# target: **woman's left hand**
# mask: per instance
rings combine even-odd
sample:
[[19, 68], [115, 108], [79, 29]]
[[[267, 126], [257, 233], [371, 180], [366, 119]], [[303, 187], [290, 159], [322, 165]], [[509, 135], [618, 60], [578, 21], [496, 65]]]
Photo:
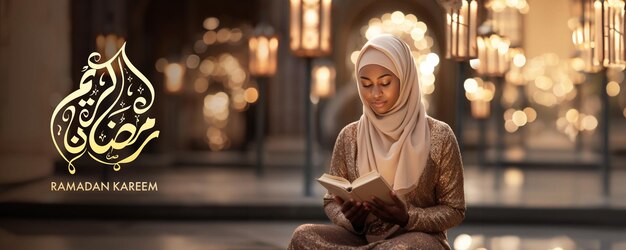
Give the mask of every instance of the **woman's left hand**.
[[391, 196], [394, 201], [394, 204], [388, 204], [378, 198], [373, 196], [371, 197], [373, 202], [368, 201], [364, 203], [366, 210], [368, 209], [375, 215], [382, 220], [390, 223], [399, 225], [404, 228], [408, 222], [409, 216], [407, 212], [404, 204], [397, 196], [394, 191], [391, 191]]

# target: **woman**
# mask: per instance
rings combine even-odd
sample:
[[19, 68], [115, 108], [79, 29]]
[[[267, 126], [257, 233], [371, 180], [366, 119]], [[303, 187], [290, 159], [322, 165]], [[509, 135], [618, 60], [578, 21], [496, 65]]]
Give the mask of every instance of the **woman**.
[[329, 174], [343, 177], [351, 181], [373, 170], [377, 170], [392, 187], [393, 204], [387, 204], [377, 198], [365, 202], [345, 201], [327, 192], [324, 197], [324, 210], [334, 225], [316, 224], [301, 225], [294, 231], [289, 249], [325, 249], [350, 248], [369, 249], [373, 248], [388, 249], [450, 249], [447, 239], [446, 230], [460, 224], [465, 214], [465, 206], [463, 186], [463, 167], [455, 136], [447, 124], [427, 116], [421, 100], [417, 71], [408, 46], [402, 40], [390, 35], [384, 35], [375, 38], [366, 43], [361, 50], [356, 65], [358, 91], [363, 105], [363, 114], [359, 120], [344, 127], [338, 137], [333, 151]]

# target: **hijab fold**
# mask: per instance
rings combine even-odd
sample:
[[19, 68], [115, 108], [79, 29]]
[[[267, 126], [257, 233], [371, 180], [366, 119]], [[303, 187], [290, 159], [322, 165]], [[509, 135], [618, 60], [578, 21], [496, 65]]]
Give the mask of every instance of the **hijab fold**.
[[398, 99], [389, 111], [383, 114], [377, 114], [368, 104], [357, 85], [363, 106], [363, 114], [358, 121], [357, 138], [357, 165], [360, 176], [376, 169], [398, 194], [404, 194], [409, 192], [417, 186], [420, 177], [426, 165], [430, 149], [430, 133], [426, 119], [426, 111], [422, 103], [417, 69], [409, 48], [404, 42], [392, 35], [381, 35], [367, 42], [362, 48], [356, 63], [356, 69], [357, 79], [359, 79], [359, 70], [366, 65], [372, 64], [379, 65], [388, 69], [400, 79], [400, 90]]

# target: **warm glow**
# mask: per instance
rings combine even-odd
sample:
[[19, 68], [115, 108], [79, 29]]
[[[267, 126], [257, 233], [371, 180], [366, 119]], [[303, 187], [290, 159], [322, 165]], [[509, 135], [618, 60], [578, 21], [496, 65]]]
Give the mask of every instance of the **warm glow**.
[[510, 108], [506, 110], [503, 115], [504, 120], [511, 120], [513, 116], [513, 114], [516, 110], [512, 108]]
[[520, 127], [525, 125], [527, 122], [527, 118], [526, 114], [522, 111], [518, 111], [520, 110], [516, 111], [512, 114], [512, 120], [515, 125]]
[[353, 51], [350, 55], [350, 60], [353, 65], [355, 65], [357, 60], [360, 53], [360, 51]]
[[573, 69], [574, 60], [560, 60], [556, 54], [548, 53], [536, 57], [528, 61], [522, 72], [524, 78], [529, 84], [526, 92], [530, 100], [535, 103], [548, 107], [552, 107], [568, 101], [572, 101], [579, 93], [574, 84], [579, 84], [585, 81], [585, 75]]
[[246, 108], [248, 103], [246, 102], [245, 97], [245, 90], [244, 90], [240, 88], [236, 88], [238, 89], [234, 89], [231, 94], [232, 95], [233, 107], [238, 111], [242, 111]]
[[230, 42], [236, 42], [240, 41], [243, 36], [243, 34], [241, 30], [237, 28], [235, 28], [231, 30]]
[[513, 46], [522, 46], [522, 14], [528, 13], [529, 7], [525, 0], [488, 0], [485, 5], [489, 13], [492, 31], [500, 35], [508, 38]]
[[168, 61], [164, 58], [159, 58], [155, 63], [155, 68], [157, 71], [162, 73], [165, 69], [165, 68], [168, 64]]
[[330, 53], [330, 28], [331, 0], [290, 0], [290, 47], [293, 53], [298, 56], [309, 57], [319, 57]]
[[589, 72], [597, 72], [603, 67], [618, 68], [623, 69], [626, 63], [624, 55], [624, 1], [611, 0], [605, 1], [598, 1], [587, 0], [583, 2], [584, 12], [578, 17], [579, 22], [573, 21], [569, 25], [573, 32], [572, 37], [573, 42], [578, 49], [585, 64], [584, 71]]
[[219, 151], [225, 149], [229, 141], [228, 138], [225, 133], [221, 130], [217, 128], [213, 127], [209, 127], [207, 130], [206, 135], [209, 145], [209, 146], [212, 151]]
[[578, 57], [576, 58], [572, 58], [570, 62], [571, 67], [576, 71], [583, 71], [585, 67], [585, 63], [583, 59]]
[[473, 69], [477, 69], [480, 65], [480, 60], [478, 59], [473, 59], [469, 61], [470, 65], [471, 68]]
[[229, 96], [223, 92], [219, 92], [213, 95], [207, 95], [204, 100], [204, 105], [203, 109], [206, 116], [212, 119], [215, 119], [219, 121], [226, 121], [229, 116]]
[[[245, 23], [235, 27], [224, 27], [216, 17], [209, 17], [202, 20], [201, 24], [204, 29], [201, 34], [187, 46], [181, 47], [183, 59], [178, 66], [159, 58], [155, 65], [158, 71], [161, 68], [165, 76], [166, 90], [171, 92], [170, 87], [176, 87], [187, 92], [184, 99], [190, 104], [195, 102], [197, 95], [202, 95], [202, 118], [205, 124], [199, 124], [192, 130], [206, 129], [206, 141], [213, 151], [228, 149], [231, 142], [226, 133], [236, 133], [237, 143], [241, 141], [240, 128], [230, 128], [234, 125], [240, 124], [245, 117], [240, 114], [231, 118], [231, 112], [244, 112], [249, 105], [245, 100], [246, 90], [250, 85], [251, 74], [252, 70], [248, 66], [249, 61], [240, 61], [244, 59], [253, 58], [254, 53], [241, 53], [240, 45], [247, 46], [249, 41], [254, 39], [256, 32], [249, 32], [249, 28]], [[259, 52], [264, 59], [271, 58], [272, 45], [277, 49], [277, 39], [273, 43], [271, 37], [261, 43], [266, 46]], [[253, 99], [258, 99], [258, 92]], [[258, 49], [259, 41], [255, 41]], [[178, 77], [181, 81], [175, 81]], [[171, 84], [177, 82], [181, 84]]]
[[201, 78], [197, 78], [194, 83], [194, 90], [198, 93], [204, 93], [208, 89], [209, 83], [207, 79], [203, 77], [199, 77]]
[[593, 116], [589, 115], [583, 118], [581, 122], [581, 127], [586, 130], [590, 131], [595, 129], [597, 127], [598, 123], [597, 119]]
[[96, 45], [98, 53], [102, 56], [101, 61], [105, 61], [113, 57], [115, 54], [121, 47], [124, 44], [125, 40], [122, 36], [119, 37], [115, 34], [109, 34], [105, 35], [98, 35], [96, 38]]
[[525, 65], [526, 61], [526, 56], [525, 58], [524, 54], [520, 53], [521, 54], [516, 54], [513, 58], [514, 65], [517, 67], [523, 67]]
[[453, 245], [455, 250], [468, 250], [472, 243], [472, 238], [470, 235], [466, 234], [461, 234], [455, 238]]
[[391, 19], [393, 23], [398, 24], [398, 25], [403, 23], [405, 18], [404, 14], [400, 11], [394, 11], [391, 15]]
[[203, 38], [203, 42], [207, 45], [211, 45], [215, 43], [216, 43], [217, 39], [217, 34], [215, 31], [211, 30], [204, 33]]
[[166, 66], [164, 70], [166, 87], [167, 91], [173, 93], [181, 91], [183, 86], [183, 80], [185, 69], [181, 64], [177, 63], [171, 63]]
[[575, 109], [571, 109], [567, 111], [565, 116], [568, 122], [572, 123], [576, 123], [579, 118], [579, 112]]
[[[381, 34], [391, 34], [405, 41], [409, 47], [412, 58], [419, 72], [418, 76], [421, 90], [421, 93], [425, 96], [424, 100], [428, 99], [430, 94], [434, 93], [436, 89], [436, 75], [441, 60], [439, 54], [434, 51], [436, 47], [433, 37], [429, 34], [427, 25], [423, 22], [418, 20], [416, 16], [412, 14], [406, 14], [400, 11], [395, 11], [386, 13], [379, 17], [374, 17], [369, 20], [366, 25], [362, 26], [360, 30], [361, 35], [365, 36], [369, 40]], [[346, 54], [350, 60], [347, 66], [353, 67], [359, 55], [359, 50], [353, 50], [350, 54]]]
[[211, 75], [214, 71], [216, 67], [216, 64], [212, 61], [210, 59], [206, 59], [202, 61], [199, 68], [201, 73], [205, 75], [206, 76]]
[[612, 97], [619, 95], [620, 91], [620, 86], [617, 82], [613, 81], [612, 81], [608, 83], [606, 87], [607, 94]]
[[478, 49], [478, 58], [480, 62], [476, 70], [479, 74], [487, 76], [503, 76], [509, 69], [510, 59], [508, 53], [510, 43], [509, 40], [496, 34], [492, 34], [488, 36], [479, 36], [477, 41]]
[[186, 66], [190, 69], [194, 69], [198, 67], [200, 60], [199, 56], [198, 56], [194, 54], [188, 56], [186, 62]]
[[503, 235], [505, 236], [492, 237], [491, 242], [491, 248], [489, 249], [522, 249], [521, 244], [521, 239], [519, 236], [507, 235]]
[[575, 141], [579, 131], [592, 131], [596, 129], [598, 124], [598, 120], [595, 116], [582, 113], [575, 109], [569, 109], [564, 116], [559, 117], [556, 122], [557, 128], [558, 130], [568, 136], [571, 141]]
[[480, 100], [476, 100], [469, 103], [471, 104], [471, 108], [472, 116], [477, 119], [484, 119], [489, 117], [490, 113], [490, 102]]
[[526, 115], [529, 123], [535, 121], [535, 120], [537, 117], [537, 113], [533, 108], [529, 107], [525, 108], [524, 107], [523, 111]]
[[478, 84], [476, 80], [472, 78], [469, 78], [465, 80], [464, 84], [464, 88], [466, 92], [471, 93], [476, 93], [478, 90]]
[[447, 50], [446, 58], [451, 58], [459, 60], [464, 60], [476, 58], [477, 54], [476, 36], [477, 26], [477, 10], [478, 8], [477, 1], [473, 0], [462, 0], [460, 5], [457, 7], [450, 5], [446, 10], [446, 52]]
[[526, 58], [523, 49], [519, 48], [513, 48], [509, 49], [509, 53], [508, 57], [512, 59], [510, 69], [506, 74], [505, 78], [506, 78], [507, 83], [511, 83], [515, 85], [524, 85], [526, 81], [525, 80], [523, 74], [523, 68], [526, 63]]
[[216, 35], [217, 35], [216, 38], [218, 42], [223, 43], [224, 43], [230, 40], [231, 33], [229, 28], [223, 28], [219, 30]]
[[219, 25], [219, 19], [218, 19], [214, 17], [208, 17], [210, 18], [206, 18], [203, 23], [203, 27], [208, 30], [215, 30]]
[[507, 168], [504, 173], [504, 182], [506, 186], [514, 188], [519, 188], [523, 186], [524, 180], [524, 174], [520, 169], [514, 168]]
[[313, 89], [311, 93], [313, 96], [321, 98], [328, 97], [334, 94], [335, 88], [335, 68], [330, 66], [324, 65], [313, 67], [312, 78]]
[[253, 103], [257, 101], [258, 97], [258, 92], [256, 88], [252, 87], [248, 88], [247, 88], [244, 93], [244, 97], [245, 101], [249, 103]]
[[603, 65], [607, 67], [619, 68], [623, 70], [626, 64], [624, 52], [624, 12], [625, 2], [622, 0], [609, 0], [603, 2], [604, 6], [602, 13], [603, 21], [603, 25], [602, 29], [609, 32], [605, 32], [603, 42], [603, 48], [604, 52]]
[[505, 121], [504, 127], [507, 132], [512, 133], [516, 132], [520, 127], [524, 126], [529, 123], [534, 121], [536, 118], [536, 112], [533, 108], [527, 107], [522, 110], [518, 110], [511, 108], [507, 109], [504, 113], [503, 117]]
[[510, 133], [512, 133], [516, 132], [519, 128], [512, 120], [506, 120], [505, 123], [505, 130]]
[[473, 116], [478, 119], [483, 119], [488, 117], [490, 113], [490, 101], [493, 99], [495, 91], [495, 85], [490, 82], [485, 82], [480, 78], [472, 78], [465, 80], [464, 85], [466, 98], [471, 102], [471, 111]]
[[254, 76], [271, 76], [275, 74], [276, 70], [277, 61], [278, 39], [274, 36], [270, 37], [262, 36], [258, 36], [254, 37], [251, 37], [249, 41], [249, 49], [250, 57], [249, 66], [250, 74]]
[[540, 76], [535, 79], [535, 86], [540, 89], [543, 90], [549, 90], [552, 88], [553, 84], [552, 79], [545, 76]]

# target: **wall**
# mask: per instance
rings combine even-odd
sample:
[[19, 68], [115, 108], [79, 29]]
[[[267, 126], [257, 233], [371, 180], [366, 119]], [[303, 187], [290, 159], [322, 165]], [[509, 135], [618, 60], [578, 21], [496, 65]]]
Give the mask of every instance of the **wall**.
[[52, 159], [57, 156], [50, 135], [50, 120], [54, 106], [70, 89], [71, 83], [70, 74], [69, 1], [0, 0], [1, 23], [0, 30], [0, 89], [0, 157], [0, 184], [19, 182], [43, 176], [52, 172]]
[[570, 5], [574, 3], [572, 0], [552, 0], [548, 1], [542, 0], [527, 0], [530, 6], [530, 11], [524, 18], [524, 48], [528, 59], [547, 53], [556, 53], [562, 59], [569, 58], [574, 49], [571, 39], [571, 32], [567, 26], [567, 22], [570, 17]]

